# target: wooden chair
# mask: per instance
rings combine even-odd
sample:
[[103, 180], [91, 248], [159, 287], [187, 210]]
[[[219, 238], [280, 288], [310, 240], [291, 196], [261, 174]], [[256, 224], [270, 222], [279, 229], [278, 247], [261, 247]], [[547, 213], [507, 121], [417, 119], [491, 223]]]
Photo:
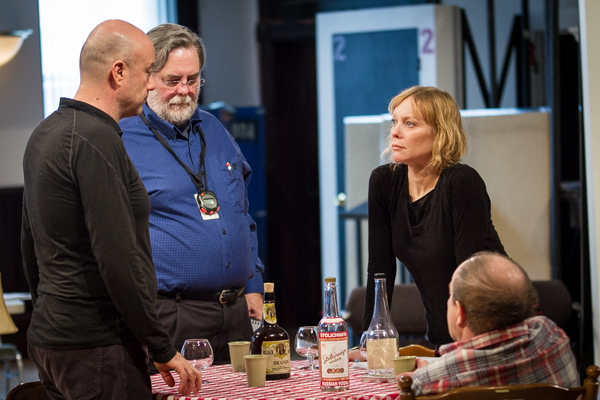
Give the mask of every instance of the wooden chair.
[[34, 381], [20, 384], [12, 388], [8, 393], [5, 400], [48, 400], [49, 398], [45, 389], [40, 381]]
[[416, 344], [412, 344], [404, 347], [399, 348], [399, 356], [407, 356], [428, 357], [435, 357], [435, 352], [434, 350], [421, 345]]
[[536, 384], [493, 386], [465, 387], [434, 395], [421, 396], [415, 397], [413, 390], [411, 388], [413, 379], [409, 376], [402, 376], [399, 381], [400, 389], [400, 400], [436, 400], [440, 399], [449, 400], [503, 400], [512, 399], [535, 400], [539, 399], [550, 400], [577, 400], [581, 395], [581, 400], [597, 400], [599, 386], [598, 377], [600, 374], [600, 369], [597, 365], [592, 365], [587, 368], [587, 377], [584, 382], [583, 386], [574, 388], [565, 388], [550, 384]]

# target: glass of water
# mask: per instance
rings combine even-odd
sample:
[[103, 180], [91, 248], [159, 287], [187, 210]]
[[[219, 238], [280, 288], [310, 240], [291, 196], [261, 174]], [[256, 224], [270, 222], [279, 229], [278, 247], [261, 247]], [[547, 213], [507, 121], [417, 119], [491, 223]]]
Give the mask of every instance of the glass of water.
[[318, 366], [315, 366], [313, 362], [314, 358], [318, 356], [318, 327], [314, 326], [305, 326], [299, 328], [296, 336], [295, 345], [295, 350], [300, 356], [307, 357], [309, 361], [309, 365], [299, 369], [314, 370], [318, 369]]
[[[207, 339], [189, 339], [184, 341], [181, 351], [182, 356], [194, 367], [201, 371], [207, 369], [212, 365], [214, 358], [212, 347]], [[203, 381], [202, 384], [211, 383], [208, 381]]]

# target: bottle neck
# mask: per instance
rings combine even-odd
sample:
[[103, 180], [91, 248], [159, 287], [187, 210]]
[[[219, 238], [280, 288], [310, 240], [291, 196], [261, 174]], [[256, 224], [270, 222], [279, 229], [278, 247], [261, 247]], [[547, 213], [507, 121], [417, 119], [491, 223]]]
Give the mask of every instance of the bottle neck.
[[386, 281], [385, 279], [375, 279], [375, 299], [373, 315], [371, 324], [375, 323], [379, 324], [385, 321], [391, 321], [388, 302], [387, 300]]
[[269, 325], [273, 326], [277, 325], [277, 319], [275, 305], [275, 297], [274, 292], [264, 292], [263, 311], [263, 325]]
[[338, 317], [339, 315], [337, 299], [336, 286], [335, 284], [327, 283], [325, 285], [325, 300], [324, 313], [324, 317]]

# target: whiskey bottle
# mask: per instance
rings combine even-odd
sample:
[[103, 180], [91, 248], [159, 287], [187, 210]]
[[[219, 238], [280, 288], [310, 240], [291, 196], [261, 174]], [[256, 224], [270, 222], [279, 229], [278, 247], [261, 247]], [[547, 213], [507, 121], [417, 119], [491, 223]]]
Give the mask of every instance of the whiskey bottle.
[[266, 379], [271, 380], [285, 379], [290, 377], [290, 345], [289, 336], [287, 332], [277, 324], [277, 320], [275, 308], [274, 283], [264, 283], [263, 321], [261, 327], [255, 331], [251, 339], [250, 354], [262, 354], [267, 356]]
[[339, 316], [338, 309], [335, 278], [325, 278], [325, 304], [324, 315], [319, 324], [319, 343], [320, 385], [322, 391], [339, 391], [349, 389], [350, 382], [349, 377], [348, 344], [348, 334], [346, 322]]

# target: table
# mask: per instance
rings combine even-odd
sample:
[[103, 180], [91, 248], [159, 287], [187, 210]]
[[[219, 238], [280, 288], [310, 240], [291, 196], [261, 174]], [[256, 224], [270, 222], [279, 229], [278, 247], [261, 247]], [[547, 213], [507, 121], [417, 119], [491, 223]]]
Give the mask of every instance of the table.
[[203, 380], [207, 380], [211, 383], [203, 384], [198, 395], [190, 396], [183, 396], [176, 394], [179, 381], [178, 375], [174, 373], [176, 384], [173, 388], [169, 388], [158, 374], [151, 377], [154, 400], [278, 400], [282, 399], [297, 400], [319, 399], [354, 400], [392, 400], [399, 397], [399, 392], [395, 383], [361, 382], [360, 377], [368, 371], [364, 369], [359, 369], [350, 364], [350, 389], [339, 392], [321, 392], [319, 385], [319, 375], [318, 370], [314, 371], [299, 370], [299, 367], [307, 365], [308, 361], [291, 361], [291, 378], [282, 380], [266, 381], [265, 387], [259, 388], [251, 388], [247, 386], [246, 373], [232, 373], [230, 365], [224, 365], [212, 366], [203, 372]]
[[9, 314], [13, 315], [17, 314], [21, 314], [25, 313], [26, 309], [25, 305], [25, 301], [31, 300], [31, 294], [23, 292], [16, 292], [12, 293], [3, 293], [3, 298]]

